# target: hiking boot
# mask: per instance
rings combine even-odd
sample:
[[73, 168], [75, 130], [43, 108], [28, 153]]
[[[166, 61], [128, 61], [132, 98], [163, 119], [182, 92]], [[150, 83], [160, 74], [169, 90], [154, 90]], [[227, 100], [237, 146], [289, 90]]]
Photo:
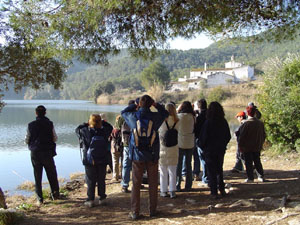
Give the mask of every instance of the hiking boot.
[[250, 179], [248, 179], [248, 178], [244, 180], [244, 183], [254, 183], [254, 180]]
[[218, 200], [219, 198], [217, 194], [211, 194], [210, 196], [210, 200]]
[[43, 200], [37, 200], [36, 205], [39, 207], [43, 205]]
[[94, 207], [94, 201], [92, 200], [88, 200], [90, 201], [87, 201], [83, 204], [87, 207], [90, 208]]
[[176, 188], [176, 192], [181, 192], [182, 191], [181, 188]]
[[52, 194], [51, 192], [50, 197], [52, 201], [56, 200], [61, 199], [61, 198], [60, 194]]
[[184, 192], [191, 192], [192, 190], [192, 188], [185, 188], [181, 191]]
[[127, 187], [122, 187], [121, 192], [124, 193], [130, 193], [130, 192]]
[[261, 182], [265, 182], [265, 179], [261, 177], [258, 177], [258, 181]]
[[107, 205], [107, 201], [106, 198], [101, 199], [100, 197], [99, 201], [99, 205], [103, 205], [101, 206]]
[[167, 192], [161, 192], [160, 195], [162, 197], [168, 197], [168, 196]]
[[130, 212], [128, 216], [129, 218], [133, 220], [137, 220], [139, 218], [139, 214], [135, 212]]
[[170, 198], [172, 199], [176, 198], [176, 195], [175, 191], [171, 191], [170, 194]]
[[150, 213], [150, 217], [155, 217], [159, 214], [158, 213], [155, 209], [155, 211], [151, 211]]
[[228, 194], [224, 191], [226, 190], [220, 190], [220, 193], [222, 197], [224, 197]]

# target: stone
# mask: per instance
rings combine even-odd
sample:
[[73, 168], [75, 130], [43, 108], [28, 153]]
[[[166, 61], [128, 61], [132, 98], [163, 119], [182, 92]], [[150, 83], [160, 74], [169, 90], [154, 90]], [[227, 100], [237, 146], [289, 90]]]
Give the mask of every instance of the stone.
[[278, 200], [271, 197], [266, 197], [259, 200], [259, 201], [264, 204], [267, 205], [269, 205], [277, 208], [280, 207], [281, 203], [281, 200]]
[[300, 218], [294, 218], [296, 219], [289, 220], [288, 223], [290, 225], [299, 225], [300, 223]]
[[170, 212], [178, 214], [184, 213], [187, 211], [183, 209], [174, 209]]
[[229, 206], [229, 208], [242, 207], [240, 206], [245, 207], [257, 207], [255, 206], [257, 205], [252, 202], [248, 200], [239, 200]]
[[221, 208], [225, 206], [224, 204], [220, 203], [218, 204], [217, 204], [213, 207], [217, 208]]
[[5, 197], [3, 192], [1, 188], [0, 189], [0, 208], [2, 208], [6, 209], [7, 207], [5, 200]]
[[296, 211], [300, 211], [300, 202], [296, 201], [292, 202], [290, 202], [289, 201], [288, 206], [295, 209]]
[[174, 207], [174, 204], [170, 203], [165, 206], [169, 207]]
[[186, 199], [186, 203], [187, 202], [191, 204], [196, 204], [196, 200], [192, 199]]

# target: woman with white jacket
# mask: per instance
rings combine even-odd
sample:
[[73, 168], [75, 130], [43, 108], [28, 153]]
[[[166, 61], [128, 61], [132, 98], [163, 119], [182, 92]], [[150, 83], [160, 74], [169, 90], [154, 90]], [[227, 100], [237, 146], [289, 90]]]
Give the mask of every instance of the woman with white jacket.
[[169, 183], [169, 190], [170, 198], [176, 198], [175, 190], [176, 192], [176, 169], [178, 161], [178, 151], [179, 149], [177, 144], [170, 147], [166, 147], [164, 139], [169, 125], [169, 129], [172, 129], [173, 125], [175, 130], [178, 130], [179, 124], [179, 120], [176, 111], [175, 105], [169, 102], [165, 107], [169, 114], [168, 118], [164, 122], [159, 129], [160, 145], [160, 158], [159, 162], [160, 174], [160, 196], [167, 197], [168, 187]]
[[191, 166], [193, 151], [194, 151], [195, 143], [194, 127], [195, 121], [195, 114], [191, 102], [185, 100], [181, 105], [178, 110], [178, 115], [180, 122], [178, 130], [178, 140], [179, 154], [177, 168], [177, 177], [176, 190], [181, 191], [182, 168], [183, 161], [183, 157], [185, 157], [186, 175], [185, 187], [184, 190], [186, 191], [190, 191], [192, 187], [192, 164]]

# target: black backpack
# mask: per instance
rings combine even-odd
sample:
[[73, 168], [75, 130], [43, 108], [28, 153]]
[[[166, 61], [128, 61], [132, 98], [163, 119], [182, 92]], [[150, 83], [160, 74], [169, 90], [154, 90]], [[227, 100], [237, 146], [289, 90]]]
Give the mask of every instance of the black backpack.
[[174, 129], [177, 122], [175, 122], [171, 128], [169, 126], [166, 120], [165, 122], [168, 130], [165, 133], [162, 140], [164, 146], [169, 147], [176, 146], [178, 143], [178, 131], [175, 129]]
[[108, 148], [108, 142], [104, 135], [99, 134], [98, 135], [97, 130], [94, 136], [93, 136], [88, 149], [87, 154], [87, 160], [90, 165], [94, 165], [105, 164], [107, 160]]

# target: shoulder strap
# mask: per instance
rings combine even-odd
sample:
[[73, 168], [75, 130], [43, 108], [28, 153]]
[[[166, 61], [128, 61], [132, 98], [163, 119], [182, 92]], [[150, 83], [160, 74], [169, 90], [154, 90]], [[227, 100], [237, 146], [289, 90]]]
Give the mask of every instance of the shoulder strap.
[[172, 127], [173, 130], [177, 122], [175, 122]]
[[167, 121], [165, 121], [168, 131], [170, 129]]

